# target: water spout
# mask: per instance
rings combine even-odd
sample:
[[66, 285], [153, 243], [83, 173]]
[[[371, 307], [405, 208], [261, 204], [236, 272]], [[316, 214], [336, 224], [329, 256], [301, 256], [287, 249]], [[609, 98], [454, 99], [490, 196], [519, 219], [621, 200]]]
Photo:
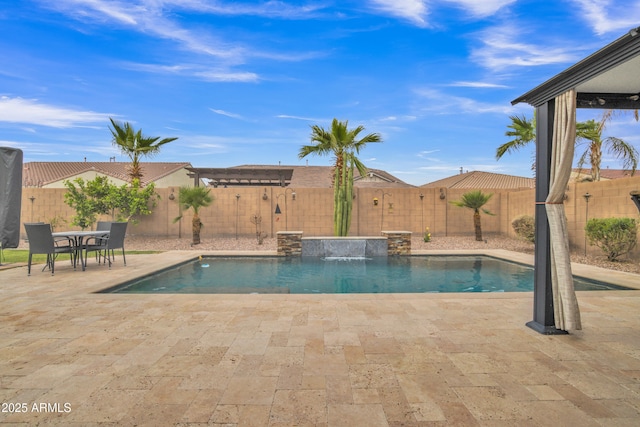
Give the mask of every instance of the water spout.
[[366, 240], [359, 240], [348, 239], [344, 240], [323, 240], [324, 256], [332, 258], [339, 257], [364, 257], [366, 252]]

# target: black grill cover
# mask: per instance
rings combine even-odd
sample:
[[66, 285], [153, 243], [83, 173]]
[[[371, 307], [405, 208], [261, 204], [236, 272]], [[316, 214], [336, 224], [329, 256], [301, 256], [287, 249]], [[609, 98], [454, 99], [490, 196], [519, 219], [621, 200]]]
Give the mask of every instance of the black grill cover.
[[20, 223], [22, 188], [22, 178], [23, 154], [21, 150], [7, 147], [0, 147], [0, 240], [2, 244], [2, 248], [18, 248], [20, 232]]

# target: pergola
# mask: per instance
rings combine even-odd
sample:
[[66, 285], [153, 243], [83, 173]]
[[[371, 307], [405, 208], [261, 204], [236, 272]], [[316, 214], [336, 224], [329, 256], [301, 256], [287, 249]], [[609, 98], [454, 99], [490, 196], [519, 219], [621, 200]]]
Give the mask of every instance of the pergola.
[[[556, 117], [560, 106], [560, 97], [570, 94], [575, 126], [575, 108], [622, 109], [640, 109], [640, 27], [638, 27], [513, 101], [513, 105], [524, 102], [536, 108], [536, 182], [535, 201], [536, 225], [535, 248], [534, 303], [534, 319], [526, 324], [542, 334], [563, 334], [568, 332], [563, 328], [557, 328], [558, 322], [554, 315], [558, 309], [554, 304], [554, 287], [567, 285], [551, 277], [557, 277], [552, 264], [556, 262], [557, 246], [553, 246], [556, 250], [552, 250], [552, 240], [559, 238], [567, 239], [567, 236], [554, 236], [550, 230], [549, 204], [560, 205], [564, 216], [563, 207], [560, 202], [550, 202], [548, 199], [554, 171], [557, 167], [556, 142], [559, 131]], [[573, 292], [572, 279], [570, 286], [570, 292]], [[562, 109], [567, 103], [562, 100]], [[575, 127], [572, 137], [575, 141]], [[557, 284], [552, 286], [554, 279]]]
[[194, 186], [199, 186], [200, 181], [203, 179], [209, 180], [210, 185], [216, 186], [220, 185], [225, 186], [234, 186], [253, 185], [276, 186], [284, 187], [290, 184], [293, 173], [293, 168], [253, 168], [249, 167], [235, 168], [196, 168], [190, 167], [188, 176], [194, 178]]

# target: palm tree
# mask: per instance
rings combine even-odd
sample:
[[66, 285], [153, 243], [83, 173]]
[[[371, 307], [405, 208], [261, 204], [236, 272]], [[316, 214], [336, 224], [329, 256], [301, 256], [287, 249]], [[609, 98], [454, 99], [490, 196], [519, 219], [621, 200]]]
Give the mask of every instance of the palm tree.
[[342, 165], [343, 153], [347, 153], [352, 159], [361, 176], [365, 176], [367, 169], [354, 154], [359, 154], [361, 149], [365, 147], [367, 143], [371, 143], [382, 142], [381, 136], [377, 133], [371, 133], [356, 141], [356, 139], [361, 131], [365, 128], [361, 125], [352, 130], [348, 130], [348, 121], [341, 122], [334, 118], [331, 127], [330, 131], [324, 129], [316, 125], [312, 126], [311, 141], [318, 143], [315, 145], [306, 145], [300, 148], [299, 156], [300, 160], [310, 154], [324, 155], [331, 154], [335, 155], [335, 167], [342, 172]]
[[[602, 148], [603, 144], [610, 146], [608, 152], [623, 160], [624, 169], [632, 170], [632, 176], [637, 168], [639, 156], [638, 152], [633, 146], [618, 138], [612, 137], [602, 138], [602, 133], [607, 123], [614, 114], [614, 110], [606, 110], [600, 121], [591, 120], [576, 123], [576, 144], [587, 142], [589, 145], [578, 161], [578, 167], [582, 168], [587, 161], [591, 164], [592, 178], [595, 182], [600, 180], [600, 167], [602, 159]], [[505, 153], [515, 151], [536, 140], [535, 127], [535, 116], [530, 120], [523, 116], [510, 116], [512, 123], [507, 127], [511, 129], [504, 134], [515, 138], [500, 146], [496, 152], [496, 158], [500, 159]], [[637, 121], [638, 115], [637, 110], [633, 113]]]
[[622, 161], [624, 170], [631, 170], [631, 175], [634, 175], [637, 168], [639, 155], [634, 146], [619, 138], [613, 137], [602, 137], [602, 133], [608, 120], [612, 117], [613, 111], [608, 109], [603, 115], [599, 123], [592, 119], [578, 124], [577, 123], [578, 145], [586, 143], [587, 147], [579, 159], [578, 166], [581, 169], [587, 161], [591, 166], [591, 176], [593, 181], [600, 181], [600, 175], [603, 145], [608, 146], [608, 152]]
[[496, 159], [500, 159], [505, 153], [515, 151], [523, 147], [536, 140], [536, 120], [535, 113], [533, 118], [529, 119], [524, 116], [510, 116], [511, 124], [507, 126], [510, 129], [504, 134], [507, 136], [515, 138], [497, 148], [496, 155]]
[[[202, 207], [207, 207], [213, 202], [213, 198], [210, 194], [210, 189], [203, 187], [181, 187], [179, 191], [178, 202], [185, 209], [193, 209], [192, 230], [192, 245], [196, 245], [200, 243], [200, 232], [203, 224], [202, 223], [199, 216], [199, 209]], [[181, 219], [183, 215], [180, 215], [173, 220], [174, 223]]]
[[117, 122], [110, 118], [111, 124], [110, 130], [113, 137], [112, 143], [120, 149], [122, 153], [126, 155], [130, 158], [131, 162], [129, 173], [131, 180], [136, 179], [141, 179], [143, 175], [139, 161], [140, 157], [149, 156], [153, 156], [159, 152], [161, 146], [177, 139], [176, 137], [169, 138], [165, 138], [159, 141], [160, 137], [144, 137], [141, 130], [135, 131], [129, 122], [125, 122], [124, 124]]
[[375, 132], [358, 139], [359, 134], [365, 129], [361, 125], [352, 130], [348, 130], [348, 121], [341, 122], [334, 117], [330, 131], [316, 125], [312, 126], [311, 141], [317, 143], [313, 145], [305, 145], [301, 147], [298, 155], [301, 159], [310, 154], [324, 155], [331, 154], [335, 156], [333, 185], [335, 194], [334, 215], [334, 230], [336, 235], [347, 236], [350, 223], [350, 217], [352, 202], [352, 195], [350, 189], [353, 185], [353, 172], [348, 173], [355, 167], [362, 176], [366, 176], [367, 169], [361, 161], [355, 156], [369, 143], [382, 142], [381, 136]]
[[480, 210], [487, 215], [495, 215], [486, 209], [482, 208], [490, 199], [494, 193], [489, 194], [485, 194], [480, 190], [476, 190], [465, 193], [461, 196], [461, 200], [456, 201], [449, 202], [457, 206], [472, 209], [474, 212], [474, 219], [475, 235], [476, 241], [483, 241], [482, 235], [481, 224]]

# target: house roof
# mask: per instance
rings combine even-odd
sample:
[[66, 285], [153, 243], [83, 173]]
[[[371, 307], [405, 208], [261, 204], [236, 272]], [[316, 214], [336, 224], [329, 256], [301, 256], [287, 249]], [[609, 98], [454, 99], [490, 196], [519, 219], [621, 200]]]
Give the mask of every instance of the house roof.
[[535, 179], [517, 176], [487, 172], [477, 171], [471, 172], [463, 173], [422, 185], [421, 188], [433, 188], [437, 187], [446, 188], [477, 189], [510, 189], [535, 188]]
[[[280, 166], [258, 165], [241, 165], [236, 168], [262, 168], [266, 169], [283, 167], [292, 170], [292, 177], [289, 186], [297, 188], [331, 188], [333, 181], [333, 166]], [[384, 170], [369, 168], [367, 177], [361, 177], [356, 169], [354, 172], [354, 186], [363, 188], [378, 187], [412, 187], [412, 185], [401, 180]]]
[[[63, 180], [69, 179], [80, 174], [93, 171], [100, 174], [125, 181], [129, 179], [127, 171], [131, 163], [125, 162], [28, 162], [23, 165], [23, 187], [40, 187]], [[148, 162], [141, 163], [143, 174], [143, 185], [155, 181], [179, 170], [191, 166], [190, 163]]]
[[640, 27], [631, 30], [626, 34], [579, 62], [511, 102], [515, 104], [525, 102], [533, 106], [538, 107], [570, 89], [575, 88], [577, 93], [577, 108], [640, 109], [640, 80], [637, 73], [640, 68]]
[[[634, 176], [630, 170], [618, 169], [613, 169], [605, 168], [600, 170], [600, 175], [601, 179], [610, 180], [630, 177]], [[590, 181], [592, 176], [590, 168], [575, 168], [571, 170], [575, 181]]]

